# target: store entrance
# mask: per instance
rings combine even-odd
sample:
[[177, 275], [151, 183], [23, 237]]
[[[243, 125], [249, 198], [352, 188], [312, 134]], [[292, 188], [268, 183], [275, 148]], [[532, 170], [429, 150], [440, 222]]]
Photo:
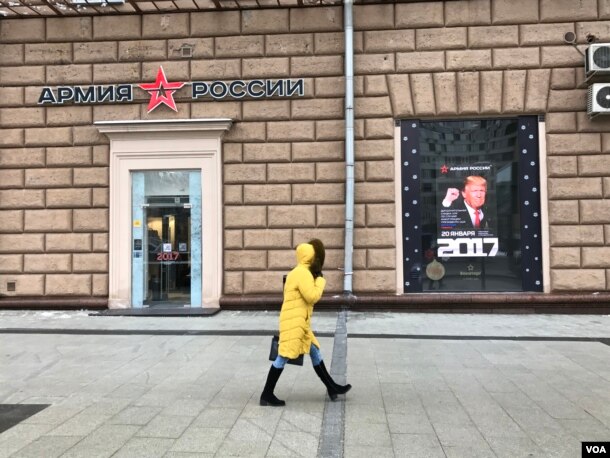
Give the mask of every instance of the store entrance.
[[143, 303], [148, 306], [163, 305], [171, 305], [186, 306], [190, 305], [191, 288], [190, 237], [190, 217], [191, 210], [188, 197], [170, 196], [149, 197], [145, 211], [145, 221], [146, 229], [144, 242], [147, 247], [145, 263], [146, 269], [144, 277], [146, 294]]
[[132, 241], [133, 245], [132, 266], [132, 306], [165, 308], [170, 307], [201, 307], [202, 274], [201, 235], [201, 175], [199, 170], [165, 170], [161, 171], [132, 171]]

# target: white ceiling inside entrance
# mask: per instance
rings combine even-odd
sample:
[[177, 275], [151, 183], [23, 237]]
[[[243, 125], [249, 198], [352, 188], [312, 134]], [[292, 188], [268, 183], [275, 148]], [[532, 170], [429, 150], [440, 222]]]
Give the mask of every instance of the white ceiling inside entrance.
[[[81, 16], [121, 14], [201, 11], [211, 11], [249, 9], [280, 8], [341, 5], [344, 0], [0, 0], [0, 16], [9, 17], [42, 17]], [[354, 4], [397, 3], [406, 3], [422, 0], [354, 0]]]

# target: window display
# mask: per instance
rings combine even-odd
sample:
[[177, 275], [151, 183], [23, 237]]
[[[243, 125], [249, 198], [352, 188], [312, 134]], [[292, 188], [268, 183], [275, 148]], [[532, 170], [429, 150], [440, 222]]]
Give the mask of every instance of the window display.
[[[541, 289], [541, 254], [537, 196], [524, 197], [527, 187], [537, 182], [537, 121], [534, 116], [515, 119], [427, 121], [403, 121], [401, 126], [403, 170], [403, 243], [405, 292], [434, 291], [520, 291]], [[531, 227], [535, 230], [525, 234], [523, 229]], [[525, 167], [533, 167], [534, 173], [526, 171]]]

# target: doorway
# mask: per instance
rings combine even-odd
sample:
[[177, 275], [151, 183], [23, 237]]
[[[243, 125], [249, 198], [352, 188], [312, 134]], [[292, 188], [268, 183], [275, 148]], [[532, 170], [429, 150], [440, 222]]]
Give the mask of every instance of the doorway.
[[[221, 137], [231, 126], [231, 119], [188, 119], [184, 120], [118, 121], [97, 122], [96, 127], [110, 138], [109, 308], [142, 308], [148, 306], [217, 308], [222, 289], [222, 184]], [[148, 246], [154, 243], [155, 233], [149, 234], [149, 227], [158, 234], [157, 247]]]
[[198, 197], [201, 193], [201, 174], [199, 170], [156, 170], [154, 171], [132, 171], [132, 192], [133, 218], [132, 227], [133, 249], [132, 272], [132, 299], [134, 307], [189, 307], [198, 302], [201, 295], [201, 201]]
[[[144, 277], [146, 294], [144, 298], [144, 305], [150, 306], [161, 305], [171, 305], [186, 306], [190, 304], [191, 291], [190, 228], [190, 208], [188, 203], [182, 203], [182, 198], [169, 196], [155, 200], [166, 199], [170, 202], [161, 203], [162, 206], [149, 206], [145, 213], [145, 230], [143, 243], [147, 248], [145, 257], [146, 271]], [[171, 200], [177, 200], [178, 204], [170, 204]]]

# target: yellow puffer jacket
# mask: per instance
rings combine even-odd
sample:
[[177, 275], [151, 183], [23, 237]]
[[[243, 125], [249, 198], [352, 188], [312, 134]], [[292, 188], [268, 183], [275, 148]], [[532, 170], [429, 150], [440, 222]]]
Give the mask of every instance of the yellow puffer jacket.
[[319, 344], [311, 329], [310, 322], [314, 305], [321, 298], [326, 282], [322, 276], [314, 279], [309, 267], [314, 258], [314, 249], [312, 245], [304, 243], [299, 245], [296, 250], [298, 265], [288, 274], [284, 288], [284, 298], [279, 319], [279, 328], [280, 332], [278, 353], [282, 356], [291, 359], [295, 358], [302, 354], [309, 354], [311, 343], [320, 348]]

